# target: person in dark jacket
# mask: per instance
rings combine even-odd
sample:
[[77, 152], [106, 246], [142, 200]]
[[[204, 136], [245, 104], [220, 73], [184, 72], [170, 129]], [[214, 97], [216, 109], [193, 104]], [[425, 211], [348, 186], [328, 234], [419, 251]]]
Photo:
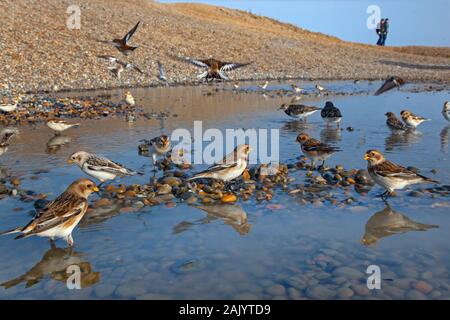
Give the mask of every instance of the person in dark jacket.
[[380, 31], [381, 35], [381, 40], [380, 44], [381, 46], [385, 46], [385, 43], [389, 29], [389, 20], [390, 19], [386, 18], [382, 27]]
[[377, 43], [377, 45], [381, 45], [382, 36], [381, 34], [381, 30], [382, 26], [384, 23], [384, 19], [381, 19], [377, 26], [376, 31], [376, 32], [379, 37]]

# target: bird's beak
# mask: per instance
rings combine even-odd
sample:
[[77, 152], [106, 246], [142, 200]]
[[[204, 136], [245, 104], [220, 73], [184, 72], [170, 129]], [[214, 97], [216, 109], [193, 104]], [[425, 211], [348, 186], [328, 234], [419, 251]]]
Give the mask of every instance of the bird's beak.
[[67, 164], [71, 165], [72, 163], [73, 165], [73, 160], [69, 159], [67, 160]]
[[100, 190], [97, 186], [93, 188], [94, 193], [95, 192], [99, 192]]
[[364, 160], [369, 160], [370, 158], [368, 154], [365, 154], [364, 156]]

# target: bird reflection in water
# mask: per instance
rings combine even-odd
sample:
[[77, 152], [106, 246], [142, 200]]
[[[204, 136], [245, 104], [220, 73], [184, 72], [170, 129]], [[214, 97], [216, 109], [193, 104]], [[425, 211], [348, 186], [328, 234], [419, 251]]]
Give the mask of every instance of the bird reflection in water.
[[375, 245], [381, 238], [392, 236], [392, 235], [405, 233], [411, 231], [425, 231], [439, 227], [436, 225], [432, 225], [420, 223], [412, 220], [405, 215], [393, 210], [387, 203], [383, 210], [377, 212], [370, 217], [365, 226], [365, 233], [361, 241], [362, 245], [370, 246]]
[[302, 120], [293, 120], [285, 123], [281, 129], [282, 131], [298, 133], [299, 132], [307, 132], [314, 129], [315, 128], [314, 124], [309, 123], [301, 121]]
[[321, 130], [320, 135], [322, 141], [326, 143], [336, 143], [341, 141], [342, 139], [341, 130], [342, 132], [341, 128], [337, 127], [332, 127], [328, 126]]
[[248, 222], [247, 215], [241, 206], [236, 204], [217, 204], [215, 205], [190, 205], [193, 207], [201, 210], [207, 213], [207, 217], [191, 222], [183, 221], [176, 225], [173, 229], [173, 233], [176, 234], [181, 233], [188, 230], [194, 226], [198, 225], [207, 224], [220, 218], [225, 224], [230, 226], [237, 232], [241, 235], [245, 235], [250, 232], [251, 226]]
[[422, 133], [419, 131], [410, 129], [404, 132], [392, 132], [385, 140], [385, 150], [387, 151], [391, 151], [397, 148], [400, 149], [403, 147], [411, 145], [420, 142], [420, 141], [422, 137]]
[[49, 277], [54, 280], [66, 283], [68, 279], [74, 272], [68, 272], [68, 268], [71, 266], [79, 266], [81, 273], [80, 277], [81, 283], [80, 282], [81, 288], [86, 288], [92, 286], [100, 281], [100, 272], [96, 272], [92, 271], [91, 264], [83, 259], [82, 254], [74, 251], [73, 248], [67, 248], [63, 249], [52, 245], [51, 249], [44, 254], [41, 260], [26, 273], [16, 278], [0, 284], [0, 285], [6, 289], [11, 288], [24, 282], [27, 289], [42, 281], [45, 277]]
[[51, 137], [47, 143], [46, 148], [46, 153], [49, 154], [56, 154], [62, 147], [63, 146], [71, 142], [72, 138], [62, 135], [53, 135], [55, 136]]
[[447, 125], [447, 126], [443, 128], [440, 134], [441, 146], [441, 152], [444, 153], [448, 153], [448, 149], [450, 130], [450, 125]]

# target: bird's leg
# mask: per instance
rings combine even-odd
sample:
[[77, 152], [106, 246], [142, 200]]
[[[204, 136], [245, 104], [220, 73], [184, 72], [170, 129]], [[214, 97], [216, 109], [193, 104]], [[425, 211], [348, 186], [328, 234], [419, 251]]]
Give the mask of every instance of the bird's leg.
[[72, 235], [73, 234], [69, 234], [66, 238], [66, 242], [67, 241], [69, 247], [73, 247], [74, 243], [74, 241]]
[[153, 171], [155, 175], [157, 171], [157, 157], [155, 153], [153, 153], [152, 155]]
[[388, 200], [387, 199], [391, 194], [392, 193], [388, 190], [385, 191], [385, 192], [380, 195], [381, 199], [384, 201]]
[[323, 160], [321, 165], [318, 167], [318, 171], [324, 171], [325, 169], [325, 160]]
[[97, 187], [100, 189], [106, 181], [102, 181]]

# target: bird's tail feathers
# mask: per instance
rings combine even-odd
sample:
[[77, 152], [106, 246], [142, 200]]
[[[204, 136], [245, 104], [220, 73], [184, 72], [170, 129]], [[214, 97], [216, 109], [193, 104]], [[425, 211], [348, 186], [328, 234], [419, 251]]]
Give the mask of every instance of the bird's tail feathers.
[[1, 230], [0, 235], [6, 235], [11, 234], [18, 233], [22, 231], [22, 229], [20, 226], [19, 228], [12, 229], [10, 230], [2, 231]]

